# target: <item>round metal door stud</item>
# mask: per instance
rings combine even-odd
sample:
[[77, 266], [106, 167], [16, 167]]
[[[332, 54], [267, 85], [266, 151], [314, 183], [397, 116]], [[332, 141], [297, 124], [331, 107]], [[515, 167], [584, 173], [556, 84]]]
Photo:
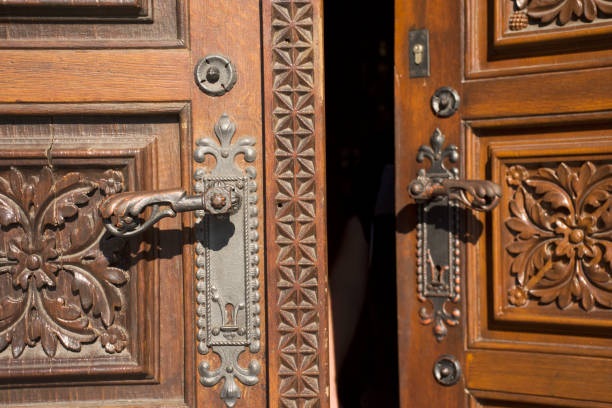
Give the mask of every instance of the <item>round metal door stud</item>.
[[431, 105], [432, 109], [436, 116], [444, 118], [452, 116], [459, 108], [460, 104], [460, 98], [456, 90], [450, 87], [442, 87], [437, 89], [431, 99]]
[[461, 368], [460, 364], [454, 356], [448, 355], [443, 355], [434, 363], [433, 373], [436, 380], [439, 383], [446, 386], [450, 386], [456, 384], [461, 377]]
[[195, 69], [195, 78], [196, 82], [202, 91], [208, 95], [213, 96], [219, 96], [223, 95], [232, 89], [237, 80], [237, 73], [235, 68], [231, 61], [226, 57], [221, 55], [209, 55], [199, 61]]

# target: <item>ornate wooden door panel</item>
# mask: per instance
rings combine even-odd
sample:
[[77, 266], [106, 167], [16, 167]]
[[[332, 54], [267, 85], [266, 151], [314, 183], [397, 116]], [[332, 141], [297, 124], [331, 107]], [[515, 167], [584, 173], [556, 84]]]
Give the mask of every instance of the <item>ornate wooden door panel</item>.
[[[612, 116], [612, 4], [608, 1], [470, 0], [427, 3], [396, 1], [397, 123], [398, 271], [402, 406], [491, 407], [554, 407], [612, 406], [612, 392], [608, 384], [612, 376], [612, 262], [610, 207]], [[443, 309], [431, 309], [435, 296], [416, 296], [423, 284], [417, 274], [438, 273], [444, 265], [417, 265], [417, 206], [406, 188], [422, 166], [415, 160], [418, 147], [428, 142], [436, 127], [446, 136], [446, 145], [458, 145], [460, 178], [497, 182], [503, 194], [498, 206], [489, 214], [461, 211], [457, 238], [461, 254], [457, 263], [457, 296], [447, 299]], [[409, 62], [414, 56], [410, 30], [429, 29], [430, 77], [410, 77]], [[433, 93], [442, 86], [452, 87], [460, 97], [460, 109], [448, 118], [437, 116], [430, 106]], [[455, 357], [461, 369], [456, 385], [440, 385], [455, 369], [444, 361], [433, 376], [434, 364], [442, 354]]]
[[[218, 1], [156, 0], [0, 0], [0, 177], [0, 406], [261, 407], [327, 407], [328, 397], [324, 200], [321, 38], [320, 2], [315, 0]], [[202, 215], [212, 207], [176, 215], [166, 195], [160, 206], [171, 215], [141, 234], [129, 237], [111, 235], [105, 224], [129, 228], [131, 221], [100, 210], [122, 194], [181, 189], [205, 203], [204, 188], [223, 188], [228, 182], [239, 191], [241, 213], [216, 220]], [[226, 62], [194, 79], [194, 70], [201, 59], [212, 54], [229, 59], [238, 76], [233, 86]], [[215, 241], [210, 225], [227, 225], [228, 219], [240, 233], [238, 238], [229, 230], [226, 242]], [[230, 268], [238, 264], [247, 274], [232, 281]], [[235, 168], [240, 176], [214, 173], [220, 168]], [[234, 247], [243, 240], [238, 254], [227, 257], [228, 248]], [[155, 214], [155, 208], [139, 213], [142, 220]]]

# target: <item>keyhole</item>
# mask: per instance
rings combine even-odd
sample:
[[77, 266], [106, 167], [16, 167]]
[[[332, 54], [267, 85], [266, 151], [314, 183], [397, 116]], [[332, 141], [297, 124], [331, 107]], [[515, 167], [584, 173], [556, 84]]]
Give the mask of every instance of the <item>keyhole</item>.
[[228, 302], [225, 306], [227, 327], [228, 326], [234, 326], [234, 305]]
[[414, 58], [414, 62], [416, 65], [420, 65], [423, 61], [424, 46], [421, 44], [415, 44], [413, 48]]

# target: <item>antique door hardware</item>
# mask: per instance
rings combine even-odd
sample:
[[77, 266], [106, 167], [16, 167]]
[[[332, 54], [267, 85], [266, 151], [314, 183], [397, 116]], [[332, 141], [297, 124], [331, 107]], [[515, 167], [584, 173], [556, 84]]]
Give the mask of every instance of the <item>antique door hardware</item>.
[[[236, 127], [225, 113], [215, 126], [215, 133], [221, 143], [220, 147], [209, 138], [203, 138], [196, 141], [197, 148], [193, 158], [197, 162], [203, 162], [206, 154], [212, 154], [217, 160], [216, 166], [210, 175], [220, 173], [221, 178], [203, 175], [201, 171], [196, 172], [196, 190], [199, 194], [187, 195], [186, 191], [181, 189], [140, 192], [126, 192], [110, 196], [100, 204], [100, 213], [104, 220], [107, 230], [113, 235], [127, 237], [141, 233], [163, 218], [176, 216], [178, 212], [198, 211], [200, 216], [207, 214], [218, 216], [227, 216], [236, 213], [241, 207], [243, 191], [248, 188], [248, 184], [254, 184], [254, 169], [249, 167], [242, 177], [230, 177], [234, 172], [233, 157], [242, 153], [246, 162], [254, 162], [256, 155], [253, 138], [243, 137], [234, 144], [230, 144]], [[145, 220], [140, 217], [147, 207], [152, 207], [149, 217]], [[206, 189], [202, 191], [201, 184], [206, 184]]]
[[409, 32], [409, 44], [410, 48], [409, 57], [409, 72], [411, 78], [424, 77], [429, 77], [430, 73], [429, 44], [429, 31], [425, 28], [420, 30], [413, 30]]
[[[197, 351], [205, 356], [211, 350], [220, 356], [220, 367], [214, 368], [206, 361], [199, 364], [200, 384], [211, 387], [224, 380], [220, 396], [228, 407], [233, 407], [242, 394], [236, 379], [245, 385], [252, 386], [259, 382], [260, 364], [255, 358], [244, 369], [239, 363], [239, 356], [248, 349], [250, 353], [258, 353], [261, 348], [260, 318], [259, 271], [259, 217], [255, 168], [251, 167], [241, 168], [235, 162], [236, 156], [243, 155], [245, 162], [252, 162], [256, 159], [255, 140], [250, 137], [241, 137], [234, 143], [230, 143], [236, 131], [236, 125], [224, 113], [213, 128], [219, 144], [208, 137], [197, 140], [194, 161], [203, 163], [207, 154], [214, 156], [216, 161], [212, 168], [195, 170], [195, 195], [187, 195], [184, 190], [174, 190], [122, 193], [111, 196], [99, 206], [106, 227], [112, 234], [126, 237], [142, 232], [164, 217], [175, 217], [178, 212], [196, 211], [196, 255]], [[148, 218], [144, 219], [143, 214], [148, 207], [152, 207]]]
[[194, 71], [195, 81], [202, 91], [208, 95], [213, 96], [221, 96], [230, 91], [237, 81], [237, 72], [233, 63], [226, 57], [221, 55], [213, 54], [202, 58], [197, 64]]
[[418, 204], [417, 245], [417, 289], [420, 302], [431, 302], [434, 311], [428, 311], [426, 307], [420, 308], [419, 313], [422, 323], [427, 325], [434, 322], [433, 331], [437, 340], [441, 341], [447, 334], [447, 325], [454, 326], [458, 324], [461, 313], [458, 307], [449, 312], [446, 308], [448, 300], [455, 304], [459, 302], [461, 290], [460, 261], [460, 244], [458, 236], [459, 224], [459, 205], [479, 211], [491, 211], [498, 203], [502, 194], [500, 186], [490, 181], [470, 180], [460, 180], [457, 168], [447, 169], [443, 163], [446, 159], [455, 164], [459, 159], [458, 146], [450, 145], [442, 149], [445, 137], [437, 128], [430, 139], [431, 146], [422, 145], [418, 150], [417, 161], [422, 163], [426, 157], [432, 162], [429, 170], [421, 169], [418, 173], [418, 177], [409, 184], [408, 191]]
[[[237, 190], [245, 188], [242, 183], [235, 186], [220, 181], [212, 184], [204, 193], [193, 195], [187, 195], [186, 191], [181, 189], [155, 191], [151, 192], [129, 192], [116, 194], [106, 199], [100, 206], [100, 213], [104, 220], [105, 226], [110, 233], [116, 236], [125, 237], [133, 236], [143, 232], [160, 220], [167, 217], [175, 217], [178, 212], [201, 211], [209, 214], [219, 216], [232, 214], [238, 211], [241, 205], [241, 197]], [[147, 219], [143, 220], [140, 216], [151, 205], [151, 213]], [[159, 209], [164, 206], [168, 208]]]
[[450, 386], [456, 384], [461, 377], [461, 367], [459, 362], [454, 356], [450, 355], [443, 355], [438, 358], [434, 364], [433, 373], [434, 377], [438, 383], [446, 386]]
[[436, 116], [444, 118], [452, 116], [459, 108], [460, 104], [460, 97], [456, 90], [450, 87], [442, 87], [437, 89], [431, 99], [431, 108]]

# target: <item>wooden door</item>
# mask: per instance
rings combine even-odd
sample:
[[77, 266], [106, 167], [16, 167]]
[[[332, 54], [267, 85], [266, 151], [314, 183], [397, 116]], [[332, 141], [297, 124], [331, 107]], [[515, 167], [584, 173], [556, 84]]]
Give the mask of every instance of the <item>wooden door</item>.
[[[0, 293], [0, 406], [21, 407], [293, 407], [328, 406], [326, 280], [325, 252], [321, 32], [320, 0], [45, 0], [0, 0]], [[191, 212], [164, 219], [141, 235], [121, 239], [107, 234], [98, 208], [103, 200], [116, 194], [171, 189], [199, 192], [197, 175], [214, 168], [215, 160], [193, 161], [197, 139], [206, 138], [220, 161], [228, 150], [217, 150], [223, 135], [231, 134], [234, 125], [235, 139], [249, 135], [248, 164], [241, 156], [234, 161], [240, 170], [253, 165], [245, 209], [246, 246], [229, 263], [248, 253], [249, 275], [241, 285], [249, 305], [237, 304], [226, 315], [240, 335], [249, 339], [230, 346], [235, 360], [230, 362], [209, 340], [219, 335], [206, 319], [216, 311], [215, 283], [206, 276], [210, 249], [201, 237], [201, 220]], [[206, 94], [195, 81], [194, 70], [200, 59], [214, 55], [227, 57], [238, 76], [231, 88], [227, 62], [197, 81], [215, 87], [224, 95]]]
[[[396, 31], [397, 227], [400, 370], [402, 407], [571, 407], [612, 406], [612, 255], [610, 199], [612, 159], [612, 3], [606, 0], [445, 0], [433, 2], [396, 1]], [[419, 169], [429, 166], [415, 161], [418, 146], [427, 145], [436, 127], [446, 136], [445, 144], [456, 144], [461, 152], [458, 166], [461, 178], [493, 181], [499, 185], [504, 195], [492, 213], [464, 212], [461, 220], [455, 296], [446, 300], [442, 323], [432, 317], [431, 297], [420, 300], [417, 294], [417, 206], [406, 190]], [[430, 76], [410, 78], [409, 62], [414, 44], [409, 42], [410, 30], [429, 29]], [[460, 97], [460, 109], [448, 118], [437, 117], [429, 106], [433, 93], [442, 86], [454, 87]], [[463, 372], [457, 385], [439, 385], [432, 372], [436, 360], [443, 355], [455, 356]], [[443, 239], [433, 245], [447, 245]]]

